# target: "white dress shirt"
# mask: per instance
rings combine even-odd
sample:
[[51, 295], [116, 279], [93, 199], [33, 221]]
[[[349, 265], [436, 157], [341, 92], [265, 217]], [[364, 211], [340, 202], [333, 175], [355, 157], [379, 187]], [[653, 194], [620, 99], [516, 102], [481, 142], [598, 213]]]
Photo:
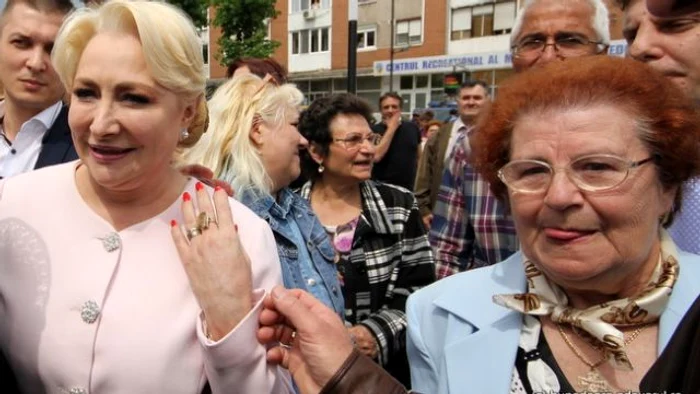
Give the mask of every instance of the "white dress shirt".
[[[2, 122], [0, 122], [0, 178], [7, 178], [19, 174], [33, 170], [40, 154], [42, 146], [42, 141], [46, 133], [51, 127], [60, 113], [63, 103], [59, 101], [23, 123], [14, 141], [10, 142], [6, 136], [2, 126]], [[4, 117], [5, 105], [4, 101], [0, 103], [0, 119]]]

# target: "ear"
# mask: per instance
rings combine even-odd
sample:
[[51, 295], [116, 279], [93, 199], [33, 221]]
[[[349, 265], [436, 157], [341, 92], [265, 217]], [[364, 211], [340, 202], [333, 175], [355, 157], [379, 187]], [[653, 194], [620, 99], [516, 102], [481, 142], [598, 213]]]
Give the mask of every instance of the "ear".
[[199, 95], [196, 99], [187, 101], [183, 110], [183, 113], [181, 121], [181, 128], [188, 128], [196, 117], [199, 105], [201, 100], [203, 100], [203, 96]]
[[262, 129], [265, 127], [262, 122], [257, 123], [254, 121], [251, 132], [249, 133], [249, 137], [253, 145], [258, 148], [262, 146], [264, 142], [264, 133]]
[[311, 143], [307, 149], [311, 158], [318, 164], [321, 165], [325, 158], [324, 156], [321, 152], [321, 150], [320, 146], [316, 143]]
[[679, 188], [679, 186], [674, 186], [669, 188], [665, 188], [661, 185], [661, 207], [662, 211], [659, 216], [667, 215], [666, 214], [670, 213], [673, 208]]

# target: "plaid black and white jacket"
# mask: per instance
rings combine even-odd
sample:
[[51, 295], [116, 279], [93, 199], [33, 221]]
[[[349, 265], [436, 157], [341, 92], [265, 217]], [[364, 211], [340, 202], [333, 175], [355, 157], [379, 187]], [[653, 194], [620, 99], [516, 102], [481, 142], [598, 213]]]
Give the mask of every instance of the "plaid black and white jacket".
[[[422, 223], [416, 201], [412, 193], [400, 187], [368, 180], [361, 183], [362, 212], [355, 231], [350, 258], [352, 268], [344, 273], [345, 318], [352, 324], [362, 324], [372, 331], [379, 345], [378, 362], [393, 374], [394, 366], [402, 370], [405, 358], [406, 332], [407, 321], [405, 314], [405, 307], [408, 296], [415, 291], [435, 281], [434, 259], [425, 229]], [[302, 197], [309, 199], [312, 185], [308, 181], [300, 191]], [[397, 370], [397, 375], [404, 375]]]

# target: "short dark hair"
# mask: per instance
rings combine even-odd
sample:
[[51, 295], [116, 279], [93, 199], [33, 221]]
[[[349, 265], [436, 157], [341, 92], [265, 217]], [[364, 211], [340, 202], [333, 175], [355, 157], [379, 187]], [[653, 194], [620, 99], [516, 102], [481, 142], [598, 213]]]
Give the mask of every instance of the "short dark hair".
[[288, 76], [287, 71], [282, 65], [272, 58], [259, 58], [246, 57], [235, 59], [228, 67], [226, 72], [227, 78], [231, 78], [237, 69], [245, 66], [249, 69], [251, 73], [261, 78], [264, 78], [266, 74], [269, 74], [275, 79], [278, 84], [283, 84], [288, 82]]
[[381, 105], [384, 100], [388, 98], [393, 98], [398, 100], [399, 102], [399, 106], [402, 107], [403, 105], [403, 99], [398, 93], [394, 92], [386, 92], [380, 97], [378, 101], [380, 109], [381, 109]]
[[460, 92], [462, 89], [469, 88], [473, 88], [477, 86], [481, 86], [485, 91], [488, 96], [489, 92], [489, 87], [487, 83], [481, 80], [473, 80], [469, 79], [462, 83], [460, 87]]
[[17, 4], [24, 4], [32, 8], [42, 12], [68, 14], [75, 8], [70, 0], [7, 0], [7, 1], [0, 15], [3, 17]]
[[433, 111], [429, 109], [426, 109], [420, 114], [420, 118], [418, 119], [425, 121], [430, 121], [434, 119], [434, 115], [435, 116]]
[[[304, 138], [308, 140], [309, 144], [317, 147], [322, 155], [327, 155], [332, 138], [330, 127], [331, 122], [339, 115], [359, 115], [366, 119], [369, 125], [373, 124], [372, 110], [370, 104], [365, 100], [352, 94], [342, 93], [323, 97], [316, 100], [305, 110], [300, 115], [297, 128]], [[301, 165], [304, 176], [313, 181], [319, 177], [319, 164], [315, 162], [307, 151], [303, 151], [301, 155]]]

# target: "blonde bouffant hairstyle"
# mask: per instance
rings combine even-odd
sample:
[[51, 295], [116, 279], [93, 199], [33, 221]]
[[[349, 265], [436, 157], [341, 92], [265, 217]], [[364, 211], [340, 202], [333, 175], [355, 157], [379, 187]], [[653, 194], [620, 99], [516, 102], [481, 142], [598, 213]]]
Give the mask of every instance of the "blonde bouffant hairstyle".
[[189, 164], [199, 164], [211, 169], [216, 177], [231, 184], [238, 199], [246, 193], [257, 195], [270, 194], [273, 186], [272, 181], [265, 170], [261, 155], [251, 138], [251, 132], [263, 124], [275, 131], [298, 115], [304, 95], [292, 84], [277, 85], [252, 74], [245, 74], [228, 80], [218, 88], [208, 103], [210, 119], [208, 132], [196, 146], [185, 154], [185, 161]]
[[68, 92], [71, 91], [80, 58], [89, 41], [97, 34], [105, 32], [132, 34], [138, 38], [143, 48], [144, 58], [151, 75], [157, 83], [186, 100], [197, 101], [197, 112], [188, 129], [189, 137], [180, 141], [179, 146], [184, 149], [195, 144], [206, 129], [207, 119], [206, 103], [203, 97], [206, 81], [201, 44], [194, 26], [189, 18], [181, 10], [165, 2], [146, 1], [112, 0], [94, 8], [81, 8], [70, 14], [59, 31], [52, 53], [52, 61], [58, 75]]

